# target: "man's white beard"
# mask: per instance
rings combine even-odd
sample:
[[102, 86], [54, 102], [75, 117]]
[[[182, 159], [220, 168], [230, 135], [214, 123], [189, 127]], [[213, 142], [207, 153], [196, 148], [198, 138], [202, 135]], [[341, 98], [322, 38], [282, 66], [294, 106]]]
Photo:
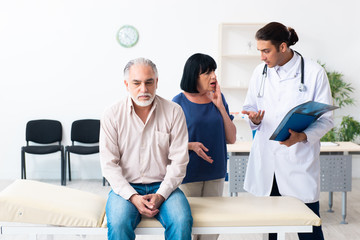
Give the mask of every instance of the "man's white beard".
[[[130, 95], [132, 99], [135, 103], [137, 105], [142, 107], [146, 107], [150, 105], [153, 101], [155, 97], [155, 93], [154, 91], [154, 95], [153, 95], [149, 93], [141, 93], [135, 97], [130, 94]], [[150, 97], [150, 99], [145, 101], [141, 101], [137, 99], [139, 99], [139, 97], [144, 97], [142, 96], [146, 96]]]

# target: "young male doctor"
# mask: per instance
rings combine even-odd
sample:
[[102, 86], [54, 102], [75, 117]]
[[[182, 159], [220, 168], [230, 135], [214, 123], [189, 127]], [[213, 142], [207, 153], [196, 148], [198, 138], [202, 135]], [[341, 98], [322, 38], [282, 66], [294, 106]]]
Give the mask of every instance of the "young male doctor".
[[[308, 59], [303, 59], [301, 55], [290, 48], [298, 41], [298, 37], [294, 29], [288, 28], [281, 23], [271, 22], [256, 32], [257, 48], [261, 53], [261, 60], [265, 62], [256, 67], [250, 82], [242, 113], [248, 115], [251, 129], [256, 131], [251, 150], [244, 185], [245, 190], [257, 196], [292, 196], [301, 200], [314, 212], [319, 216], [320, 174], [320, 163], [319, 159], [320, 149], [320, 138], [333, 127], [332, 112], [328, 112], [302, 132], [289, 131], [291, 136], [286, 140], [281, 142], [268, 140], [288, 111], [300, 104], [311, 100], [332, 105], [332, 98], [328, 80], [325, 70], [317, 63]], [[299, 233], [299, 240], [309, 239], [324, 240], [321, 227], [313, 227], [313, 233]], [[276, 234], [270, 234], [269, 239], [277, 239]]]

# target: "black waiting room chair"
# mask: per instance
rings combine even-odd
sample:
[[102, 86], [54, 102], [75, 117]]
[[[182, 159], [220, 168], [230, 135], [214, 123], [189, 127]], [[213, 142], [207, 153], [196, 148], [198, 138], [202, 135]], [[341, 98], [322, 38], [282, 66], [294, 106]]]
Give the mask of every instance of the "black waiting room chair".
[[[77, 120], [72, 123], [71, 132], [71, 137], [72, 145], [66, 146], [65, 149], [65, 157], [67, 160], [68, 167], [69, 181], [71, 181], [71, 172], [70, 153], [82, 155], [88, 155], [92, 154], [99, 153], [99, 144], [98, 146], [99, 141], [100, 125], [100, 120], [94, 119], [83, 119], [81, 120]], [[66, 170], [64, 170], [65, 182], [66, 185]], [[105, 185], [104, 178], [103, 179], [103, 185]]]
[[65, 168], [64, 149], [63, 145], [61, 144], [62, 138], [62, 126], [60, 122], [56, 120], [41, 119], [39, 120], [32, 120], [27, 122], [26, 129], [26, 146], [21, 147], [21, 178], [26, 180], [26, 174], [25, 153], [32, 154], [48, 154], [58, 152], [60, 152], [61, 156], [61, 184], [65, 185], [64, 181], [65, 177], [63, 174]]

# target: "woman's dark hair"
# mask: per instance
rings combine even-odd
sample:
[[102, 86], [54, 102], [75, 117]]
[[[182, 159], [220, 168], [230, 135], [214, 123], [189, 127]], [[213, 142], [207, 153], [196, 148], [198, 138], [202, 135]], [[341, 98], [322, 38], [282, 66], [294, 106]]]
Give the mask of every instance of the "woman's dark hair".
[[181, 81], [180, 86], [183, 91], [190, 93], [198, 93], [197, 86], [198, 79], [200, 74], [207, 73], [216, 70], [217, 66], [217, 65], [215, 61], [211, 56], [205, 54], [197, 53], [189, 57], [185, 64]]
[[271, 22], [266, 25], [257, 31], [255, 36], [256, 40], [262, 40], [266, 41], [270, 40], [272, 44], [276, 47], [277, 50], [279, 50], [279, 46], [284, 42], [286, 43], [288, 47], [292, 45], [295, 45], [296, 43], [299, 39], [297, 35], [297, 34], [293, 28], [284, 26], [283, 24], [276, 22]]

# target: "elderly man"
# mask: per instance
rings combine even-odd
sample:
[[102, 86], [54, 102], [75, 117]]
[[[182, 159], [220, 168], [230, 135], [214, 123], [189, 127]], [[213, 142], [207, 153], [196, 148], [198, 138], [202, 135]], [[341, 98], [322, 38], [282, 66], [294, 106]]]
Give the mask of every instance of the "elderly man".
[[100, 142], [100, 156], [103, 175], [108, 181], [112, 188], [109, 194], [106, 209], [108, 228], [108, 239], [113, 240], [135, 239], [135, 229], [141, 220], [141, 216], [154, 217], [165, 227], [165, 239], [184, 240], [191, 239], [192, 219], [190, 207], [184, 194], [178, 187], [184, 178], [188, 161], [188, 152], [187, 148], [188, 136], [185, 118], [181, 107], [175, 103], [164, 99], [156, 95], [158, 76], [155, 64], [148, 59], [138, 58], [129, 62], [124, 69], [125, 85], [129, 93], [128, 97], [112, 106], [106, 110], [101, 121]]

